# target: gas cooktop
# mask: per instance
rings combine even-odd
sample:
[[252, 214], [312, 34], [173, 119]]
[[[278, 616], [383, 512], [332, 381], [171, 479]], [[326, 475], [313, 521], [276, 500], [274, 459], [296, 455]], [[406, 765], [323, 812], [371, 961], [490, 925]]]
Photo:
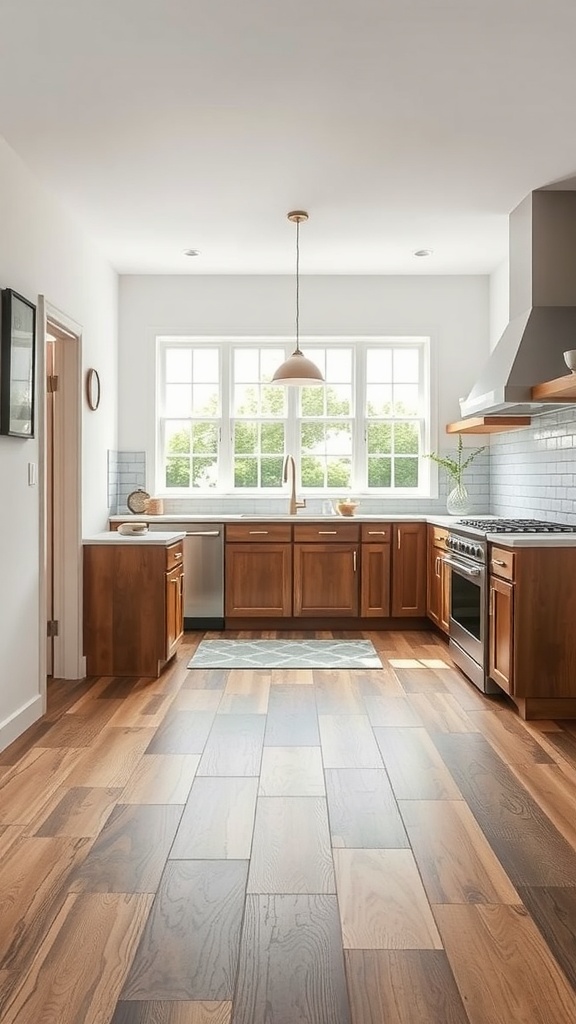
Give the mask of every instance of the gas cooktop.
[[476, 519], [469, 518], [458, 520], [455, 525], [462, 527], [467, 527], [486, 533], [571, 533], [576, 532], [576, 527], [572, 526], [533, 519]]

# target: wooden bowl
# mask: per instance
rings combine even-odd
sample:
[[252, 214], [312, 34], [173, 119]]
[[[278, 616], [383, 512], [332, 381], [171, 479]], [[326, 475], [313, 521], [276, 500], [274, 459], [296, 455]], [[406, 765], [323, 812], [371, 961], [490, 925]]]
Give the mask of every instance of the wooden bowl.
[[350, 501], [351, 502], [346, 502], [338, 502], [336, 506], [337, 510], [340, 515], [349, 517], [354, 515], [359, 503]]

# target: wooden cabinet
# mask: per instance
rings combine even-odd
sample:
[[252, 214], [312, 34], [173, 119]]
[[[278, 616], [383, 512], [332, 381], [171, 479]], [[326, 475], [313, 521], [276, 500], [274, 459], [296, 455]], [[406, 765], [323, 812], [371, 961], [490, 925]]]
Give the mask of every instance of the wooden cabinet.
[[137, 539], [131, 538], [125, 541], [85, 545], [84, 550], [84, 649], [87, 675], [158, 676], [167, 660], [174, 654], [183, 632], [183, 548], [181, 540], [168, 546], [164, 544], [138, 543]]
[[427, 558], [428, 562], [427, 575], [427, 615], [439, 628], [448, 634], [450, 607], [450, 584], [451, 578], [450, 571], [444, 563], [444, 557], [447, 551], [446, 541], [448, 536], [448, 530], [437, 526], [429, 525], [427, 529]]
[[426, 583], [427, 567], [426, 554], [427, 524], [423, 522], [394, 523], [392, 558], [392, 592], [391, 609], [393, 617], [404, 617], [408, 616], [419, 617], [426, 615]]
[[264, 618], [288, 617], [292, 616], [292, 559], [291, 526], [283, 524], [229, 524], [226, 528], [225, 571], [225, 618], [265, 617]]
[[325, 617], [357, 617], [359, 604], [359, 573], [360, 525], [356, 522], [330, 521], [326, 523], [300, 523], [294, 525], [294, 616], [318, 618]]
[[534, 547], [489, 545], [489, 674], [502, 689], [508, 692], [524, 718], [576, 718], [576, 633], [574, 629], [576, 614], [576, 546], [550, 546]]
[[491, 575], [490, 582], [489, 605], [489, 675], [502, 689], [511, 694], [514, 686], [514, 585], [506, 580]]
[[361, 532], [361, 570], [360, 613], [361, 617], [371, 618], [390, 617], [391, 562], [391, 546], [392, 526], [389, 522], [381, 524], [363, 524]]

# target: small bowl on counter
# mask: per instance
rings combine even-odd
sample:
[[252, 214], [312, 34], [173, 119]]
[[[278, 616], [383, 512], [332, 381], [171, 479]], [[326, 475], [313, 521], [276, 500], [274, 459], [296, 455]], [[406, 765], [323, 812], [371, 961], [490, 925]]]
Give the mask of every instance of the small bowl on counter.
[[146, 534], [148, 531], [148, 523], [144, 522], [127, 522], [119, 525], [117, 532], [124, 536], [138, 536]]
[[359, 502], [351, 500], [342, 500], [336, 502], [336, 510], [340, 516], [350, 517], [354, 515], [359, 505]]

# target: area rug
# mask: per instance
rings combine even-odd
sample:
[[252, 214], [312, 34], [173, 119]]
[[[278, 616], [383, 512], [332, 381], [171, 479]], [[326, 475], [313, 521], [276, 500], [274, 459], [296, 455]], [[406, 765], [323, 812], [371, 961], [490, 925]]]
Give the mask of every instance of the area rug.
[[224, 640], [202, 640], [187, 667], [193, 669], [201, 668], [262, 669], [320, 668], [333, 669], [358, 669], [381, 668], [382, 663], [371, 641], [343, 640]]

